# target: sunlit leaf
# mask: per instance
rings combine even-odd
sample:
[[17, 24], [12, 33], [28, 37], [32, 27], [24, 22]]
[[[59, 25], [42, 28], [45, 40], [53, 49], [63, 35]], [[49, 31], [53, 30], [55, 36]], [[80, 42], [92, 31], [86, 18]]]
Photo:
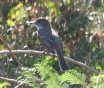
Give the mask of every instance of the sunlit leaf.
[[9, 20], [8, 18], [7, 23], [9, 26], [14, 26], [16, 24], [10, 19]]
[[16, 7], [16, 9], [23, 7], [23, 3], [19, 3]]
[[16, 16], [13, 12], [13, 14], [11, 14], [11, 18], [13, 19], [17, 17]]
[[18, 22], [20, 21], [25, 17], [27, 17], [27, 13], [25, 9], [24, 8], [23, 3], [19, 3], [18, 5], [17, 3], [17, 6], [11, 9], [8, 15], [9, 17], [8, 21], [7, 19], [7, 24], [10, 26], [14, 26], [15, 24], [15, 22], [11, 21], [15, 19], [17, 23]]
[[97, 65], [96, 68], [97, 69], [101, 71], [101, 66], [99, 65]]
[[72, 2], [69, 0], [65, 0], [66, 5], [67, 4], [70, 4]]
[[15, 14], [17, 17], [20, 13], [20, 11], [18, 9]]
[[55, 5], [53, 4], [55, 3], [51, 1], [47, 3], [49, 8], [53, 8]]
[[0, 82], [0, 88], [3, 88], [10, 85], [8, 82]]
[[[0, 44], [0, 50], [4, 50], [4, 44]], [[3, 56], [4, 55], [0, 54], [0, 58], [3, 58]], [[0, 86], [0, 88], [1, 88], [1, 87]]]
[[4, 48], [4, 44], [0, 44], [0, 50], [3, 50]]

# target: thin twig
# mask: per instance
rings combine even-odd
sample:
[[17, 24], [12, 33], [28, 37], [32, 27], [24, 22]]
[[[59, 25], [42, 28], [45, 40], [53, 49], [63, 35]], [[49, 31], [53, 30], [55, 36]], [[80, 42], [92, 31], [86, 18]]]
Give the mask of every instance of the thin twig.
[[23, 66], [14, 54], [14, 52], [13, 54], [10, 48], [7, 44], [5, 40], [4, 39], [4, 44], [5, 46], [8, 50], [11, 55], [13, 60], [20, 66], [21, 69]]
[[6, 41], [3, 33], [1, 34], [0, 35], [0, 39], [1, 41], [4, 45], [11, 55], [13, 60], [18, 64], [21, 69], [23, 66], [14, 54], [14, 53], [11, 52], [11, 50]]
[[19, 81], [15, 79], [8, 78], [4, 77], [0, 77], [0, 80], [8, 81], [9, 82], [19, 84], [15, 87], [13, 88], [18, 88], [23, 85], [25, 84], [29, 84], [26, 82], [28, 80], [26, 79], [23, 81]]
[[18, 83], [19, 83], [19, 81], [15, 79], [8, 78], [2, 77], [0, 77], [0, 80], [4, 80], [9, 82]]
[[18, 88], [23, 85], [26, 84], [27, 79], [26, 79], [20, 83], [16, 86], [13, 88]]

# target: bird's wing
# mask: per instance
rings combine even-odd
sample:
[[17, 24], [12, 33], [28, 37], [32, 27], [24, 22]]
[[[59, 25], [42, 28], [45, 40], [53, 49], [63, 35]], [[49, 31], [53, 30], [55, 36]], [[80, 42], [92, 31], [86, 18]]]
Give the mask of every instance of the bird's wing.
[[41, 37], [41, 38], [44, 43], [54, 55], [54, 52], [55, 54], [54, 45], [53, 39], [52, 39], [49, 37]]

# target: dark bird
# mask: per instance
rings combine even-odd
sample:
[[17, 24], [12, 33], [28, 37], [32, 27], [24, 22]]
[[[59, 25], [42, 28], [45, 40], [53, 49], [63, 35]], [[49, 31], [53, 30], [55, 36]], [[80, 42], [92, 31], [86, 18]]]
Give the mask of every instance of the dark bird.
[[56, 53], [58, 57], [59, 64], [61, 72], [62, 71], [67, 70], [67, 66], [65, 60], [63, 56], [63, 51], [61, 43], [57, 33], [52, 29], [49, 22], [47, 22], [49, 21], [44, 18], [41, 17], [37, 19], [34, 21], [30, 21], [26, 23], [31, 24], [36, 27], [37, 31], [38, 31], [38, 35], [41, 39], [42, 41], [49, 49], [53, 54]]

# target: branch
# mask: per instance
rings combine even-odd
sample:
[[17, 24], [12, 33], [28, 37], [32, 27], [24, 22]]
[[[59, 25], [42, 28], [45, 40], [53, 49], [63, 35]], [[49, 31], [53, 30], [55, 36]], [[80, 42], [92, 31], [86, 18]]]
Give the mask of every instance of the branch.
[[89, 70], [92, 72], [96, 73], [97, 75], [101, 73], [100, 72], [91, 67], [90, 67], [87, 65], [83, 63], [70, 58], [66, 57], [64, 57], [65, 59], [70, 61], [70, 62], [80, 66]]
[[[66, 57], [64, 57], [65, 59], [70, 61], [70, 62], [82, 67], [83, 67], [91, 71], [92, 72], [96, 73], [97, 75], [101, 73], [100, 72], [91, 67], [90, 67], [87, 65], [83, 63], [70, 58]], [[12, 53], [17, 54], [40, 54], [40, 55], [45, 53], [46, 55], [47, 53], [43, 51], [29, 50], [11, 50]], [[0, 50], [0, 54], [9, 54], [11, 53], [7, 50], [2, 50], [1, 52]], [[49, 54], [47, 55], [51, 55], [53, 54]], [[55, 54], [55, 56], [56, 56], [56, 55]]]
[[1, 80], [3, 80], [15, 83], [19, 83], [17, 80], [8, 78], [2, 77], [0, 77]]
[[26, 79], [22, 81], [17, 81], [19, 80], [9, 78], [3, 77], [0, 76], [0, 80], [2, 80], [14, 83], [19, 84], [14, 88], [19, 88], [21, 86], [25, 84], [29, 84], [26, 82], [28, 80]]
[[13, 60], [20, 66], [21, 69], [23, 66], [14, 54], [15, 53], [12, 53], [10, 48], [5, 40], [4, 34], [2, 34], [4, 33], [0, 34], [0, 40], [4, 45], [7, 49], [11, 55]]
[[14, 52], [13, 54], [10, 48], [7, 44], [5, 40], [3, 41], [5, 46], [8, 50], [11, 55], [13, 60], [20, 66], [21, 69], [23, 66], [14, 54]]
[[[43, 54], [45, 52], [43, 51], [30, 50], [11, 50], [12, 53], [17, 54]], [[1, 52], [0, 50], [0, 54], [9, 54], [11, 53], [7, 50], [2, 50]]]
[[18, 88], [23, 85], [26, 84], [27, 79], [26, 79], [20, 83], [15, 87], [13, 88]]

